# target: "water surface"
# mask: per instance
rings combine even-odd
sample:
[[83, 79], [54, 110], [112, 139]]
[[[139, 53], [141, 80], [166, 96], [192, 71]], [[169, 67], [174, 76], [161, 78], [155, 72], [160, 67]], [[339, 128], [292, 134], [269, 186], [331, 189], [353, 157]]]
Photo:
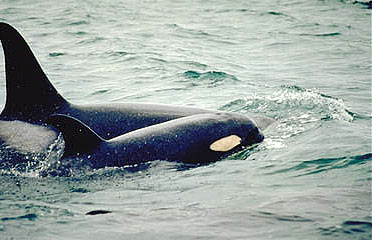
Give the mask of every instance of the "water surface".
[[[58, 162], [59, 150], [53, 145], [46, 154], [28, 154], [29, 164], [4, 166], [1, 170], [0, 183], [0, 239], [215, 239], [371, 239], [372, 222], [371, 209], [371, 164], [372, 160], [371, 139], [371, 13], [366, 2], [333, 0], [231, 1], [212, 0], [208, 1], [120, 1], [49, 1], [3, 0], [0, 4], [0, 20], [14, 25], [27, 40], [51, 81], [67, 100], [80, 104], [110, 102], [153, 102], [222, 110], [242, 113], [248, 116], [270, 116], [278, 122], [265, 132], [266, 141], [252, 149], [247, 149], [214, 164], [192, 168], [160, 161], [143, 166], [89, 170], [78, 164], [71, 169]], [[5, 97], [4, 60], [0, 54], [0, 105], [4, 105]], [[10, 162], [21, 154], [1, 148], [1, 162]], [[101, 209], [103, 214], [85, 215]]]

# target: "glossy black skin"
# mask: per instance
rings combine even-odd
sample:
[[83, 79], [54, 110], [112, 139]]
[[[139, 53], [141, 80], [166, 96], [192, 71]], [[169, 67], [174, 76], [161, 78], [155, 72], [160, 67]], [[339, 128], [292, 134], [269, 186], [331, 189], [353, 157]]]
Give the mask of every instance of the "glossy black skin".
[[195, 115], [203, 113], [214, 112], [211, 111], [200, 109], [166, 105], [149, 104], [139, 103], [119, 103], [115, 104], [85, 106], [72, 105], [65, 111], [57, 111], [56, 113], [66, 114], [78, 119], [83, 122], [95, 131], [99, 135], [106, 139], [110, 139], [132, 131], [182, 117]]
[[[264, 137], [259, 131], [255, 124], [245, 117], [227, 113], [209, 113], [180, 118], [137, 130], [117, 137], [110, 140], [104, 140], [91, 130], [88, 126], [76, 119], [63, 115], [54, 115], [46, 121], [61, 131], [65, 140], [65, 151], [64, 158], [79, 157], [90, 160], [94, 169], [108, 166], [123, 166], [143, 163], [156, 160], [176, 161], [186, 163], [208, 163], [216, 161], [228, 154], [240, 149], [244, 146], [249, 146], [262, 141]], [[225, 151], [218, 151], [210, 149], [211, 144], [218, 140], [233, 135], [235, 135], [241, 138], [241, 143]]]
[[[108, 139], [127, 133], [134, 130], [186, 116], [190, 116], [203, 113], [214, 113], [219, 112], [195, 108], [150, 104], [128, 103], [92, 105], [75, 105], [70, 103], [63, 98], [51, 84], [25, 40], [13, 27], [5, 23], [0, 23], [0, 38], [4, 52], [5, 58], [6, 84], [6, 103], [4, 108], [0, 115], [0, 120], [18, 120], [36, 124], [44, 124], [46, 119], [53, 114], [63, 114], [71, 116], [78, 119], [86, 124], [102, 137]], [[231, 114], [239, 117], [239, 114]]]

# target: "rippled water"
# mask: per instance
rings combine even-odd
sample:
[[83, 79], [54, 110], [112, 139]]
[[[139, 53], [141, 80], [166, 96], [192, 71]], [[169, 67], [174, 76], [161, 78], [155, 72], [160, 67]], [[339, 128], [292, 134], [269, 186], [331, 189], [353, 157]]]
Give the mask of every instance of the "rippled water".
[[[41, 154], [26, 154], [1, 145], [0, 206], [0, 239], [240, 239], [371, 239], [372, 224], [371, 207], [371, 164], [372, 160], [371, 139], [371, 13], [367, 1], [328, 0], [236, 1], [155, 1], [82, 1], [1, 0], [0, 5], [0, 20], [14, 25], [28, 41], [54, 86], [70, 101], [78, 104], [129, 101], [166, 103], [237, 112], [252, 116], [270, 116], [277, 122], [265, 132], [266, 140], [257, 147], [240, 152], [214, 164], [193, 168], [160, 161], [146, 165], [95, 170], [85, 169], [80, 162], [66, 166], [59, 162], [61, 138]], [[5, 79], [0, 77], [0, 104], [5, 105]], [[14, 164], [16, 158], [29, 158], [28, 163]], [[4, 60], [1, 51], [0, 74], [4, 76]]]

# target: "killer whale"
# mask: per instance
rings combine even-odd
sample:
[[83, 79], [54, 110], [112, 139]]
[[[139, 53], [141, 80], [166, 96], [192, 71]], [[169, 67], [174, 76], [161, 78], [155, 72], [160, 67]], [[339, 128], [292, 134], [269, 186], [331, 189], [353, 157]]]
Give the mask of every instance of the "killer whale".
[[[201, 109], [197, 108], [173, 106], [168, 105], [136, 103], [116, 103], [88, 105], [77, 105], [69, 102], [61, 96], [51, 83], [34, 55], [31, 49], [18, 31], [10, 25], [6, 23], [0, 22], [0, 38], [4, 52], [5, 64], [6, 99], [4, 108], [0, 114], [0, 121], [12, 121], [10, 122], [18, 121], [43, 126], [51, 115], [56, 114], [61, 114], [73, 117], [86, 125], [102, 138], [106, 140], [140, 129], [180, 118], [202, 114], [215, 114], [221, 111]], [[272, 123], [272, 119], [261, 117], [258, 122], [245, 117], [252, 124], [258, 126], [261, 130]], [[237, 113], [230, 113], [229, 116], [239, 118], [243, 116]], [[23, 142], [29, 141], [28, 137], [24, 136]], [[42, 131], [40, 131], [40, 138], [42, 138]]]
[[243, 116], [238, 116], [228, 113], [207, 113], [184, 117], [157, 124], [130, 132], [108, 140], [103, 139], [87, 126], [77, 119], [65, 115], [57, 114], [50, 117], [47, 122], [61, 131], [65, 142], [65, 148], [63, 158], [74, 157], [89, 159], [93, 168], [100, 168], [108, 166], [122, 166], [138, 164], [156, 160], [175, 161], [185, 163], [194, 163], [203, 164], [213, 162], [218, 160], [222, 157], [245, 146], [249, 146], [262, 141], [263, 136], [253, 122]]
[[[134, 130], [182, 117], [198, 114], [216, 112], [216, 111], [188, 107], [184, 107], [155, 104], [126, 103], [86, 105], [77, 105], [70, 103], [60, 95], [51, 83], [38, 62], [27, 43], [18, 31], [10, 25], [0, 21], [0, 36], [5, 58], [6, 88], [6, 99], [5, 106], [0, 115], [0, 120], [18, 120], [36, 124], [42, 124], [51, 114], [65, 114], [76, 118], [85, 123], [98, 134], [106, 139], [112, 138]], [[264, 127], [271, 123], [270, 119], [265, 118], [261, 118], [258, 125], [262, 122]]]
[[5, 106], [0, 115], [0, 120], [18, 120], [40, 125], [44, 123], [49, 116], [56, 113], [69, 115], [81, 120], [89, 126], [101, 136], [108, 139], [137, 129], [180, 117], [209, 112], [207, 110], [150, 104], [124, 103], [117, 104], [75, 105], [70, 103], [62, 97], [50, 82], [28, 45], [18, 31], [11, 26], [5, 23], [0, 23], [0, 36], [5, 58], [6, 90], [6, 99]]

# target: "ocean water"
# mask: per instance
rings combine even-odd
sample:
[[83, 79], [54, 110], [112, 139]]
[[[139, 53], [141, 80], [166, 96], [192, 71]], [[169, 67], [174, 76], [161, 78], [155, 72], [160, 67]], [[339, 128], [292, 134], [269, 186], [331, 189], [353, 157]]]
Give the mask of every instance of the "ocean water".
[[[372, 226], [371, 165], [372, 161], [371, 124], [372, 119], [371, 76], [371, 17], [370, 2], [339, 0], [260, 0], [242, 1], [200, 0], [184, 1], [156, 0], [51, 1], [0, 0], [0, 20], [16, 27], [26, 39], [53, 84], [64, 97], [74, 103], [153, 102], [238, 112], [251, 116], [269, 116], [277, 122], [266, 130], [264, 142], [253, 148], [244, 150], [211, 165], [187, 168], [174, 163], [159, 161], [142, 166], [93, 170], [76, 169], [68, 174], [58, 168], [57, 150], [52, 145], [47, 156], [29, 155], [29, 164], [25, 166], [9, 166], [0, 170], [0, 239], [280, 239], [371, 239]], [[4, 106], [5, 98], [4, 55], [0, 52], [0, 105]], [[12, 155], [1, 148], [2, 161], [12, 160]]]

